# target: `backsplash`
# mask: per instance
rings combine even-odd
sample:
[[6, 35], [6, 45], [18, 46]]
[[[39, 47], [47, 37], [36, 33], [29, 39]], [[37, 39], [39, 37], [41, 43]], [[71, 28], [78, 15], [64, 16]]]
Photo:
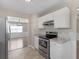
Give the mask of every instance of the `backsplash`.
[[46, 31], [58, 32], [58, 37], [60, 37], [66, 39], [72, 39], [72, 40], [76, 39], [76, 33], [71, 32], [71, 29], [55, 29], [53, 28], [55, 27], [51, 26], [46, 27], [45, 25], [45, 28], [39, 30], [39, 34], [42, 35], [44, 35]]

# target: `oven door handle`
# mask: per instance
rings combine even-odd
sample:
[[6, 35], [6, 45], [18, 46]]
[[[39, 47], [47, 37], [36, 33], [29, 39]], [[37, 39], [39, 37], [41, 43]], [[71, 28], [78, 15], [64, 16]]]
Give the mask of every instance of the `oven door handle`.
[[38, 40], [48, 41], [50, 41], [45, 39], [40, 39]]

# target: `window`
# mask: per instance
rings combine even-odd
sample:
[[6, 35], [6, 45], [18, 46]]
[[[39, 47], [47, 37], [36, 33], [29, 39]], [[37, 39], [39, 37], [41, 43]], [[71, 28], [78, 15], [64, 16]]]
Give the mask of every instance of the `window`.
[[11, 29], [11, 33], [19, 33], [23, 32], [23, 26], [11, 26], [10, 29]]

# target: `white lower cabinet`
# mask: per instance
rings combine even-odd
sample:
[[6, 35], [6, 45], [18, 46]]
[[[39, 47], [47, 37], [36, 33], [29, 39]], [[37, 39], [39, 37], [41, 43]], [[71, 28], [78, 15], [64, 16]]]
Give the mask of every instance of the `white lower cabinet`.
[[39, 39], [36, 35], [34, 38], [34, 46], [37, 50], [39, 47]]
[[58, 44], [57, 44], [54, 42], [52, 42], [50, 48], [50, 58], [53, 59], [61, 59], [62, 55], [62, 46]]
[[65, 43], [50, 42], [50, 58], [53, 59], [76, 59], [76, 41], [69, 41]]

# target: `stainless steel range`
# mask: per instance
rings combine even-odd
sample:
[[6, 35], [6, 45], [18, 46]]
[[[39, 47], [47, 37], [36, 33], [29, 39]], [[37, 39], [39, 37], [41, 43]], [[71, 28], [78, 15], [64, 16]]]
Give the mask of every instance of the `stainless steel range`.
[[39, 37], [39, 53], [44, 57], [48, 59], [50, 59], [50, 40], [45, 39], [47, 38]]
[[46, 32], [46, 35], [42, 36], [39, 36], [39, 53], [44, 57], [47, 59], [50, 59], [50, 39], [58, 37], [57, 36], [57, 32]]

